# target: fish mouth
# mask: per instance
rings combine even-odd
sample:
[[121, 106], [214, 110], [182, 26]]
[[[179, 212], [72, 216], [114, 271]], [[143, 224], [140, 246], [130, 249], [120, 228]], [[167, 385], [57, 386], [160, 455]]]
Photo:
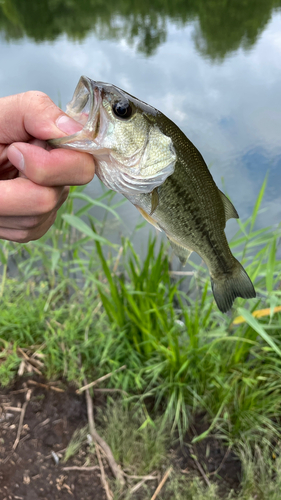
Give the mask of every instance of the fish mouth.
[[102, 99], [101, 94], [101, 90], [96, 82], [85, 76], [81, 76], [73, 95], [72, 99], [67, 105], [65, 113], [83, 126], [82, 130], [74, 134], [56, 139], [51, 139], [47, 142], [54, 147], [60, 147], [68, 149], [75, 149], [79, 151], [89, 151], [89, 149], [95, 150], [98, 147], [94, 141], [99, 132], [100, 124], [100, 108]]

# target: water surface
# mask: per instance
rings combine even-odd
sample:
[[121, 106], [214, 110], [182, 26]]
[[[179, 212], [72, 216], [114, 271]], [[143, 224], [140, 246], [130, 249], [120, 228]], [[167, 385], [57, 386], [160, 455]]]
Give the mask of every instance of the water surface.
[[[250, 214], [264, 177], [270, 172], [264, 205], [268, 209], [260, 215], [258, 222], [260, 226], [281, 222], [281, 0], [236, 0], [232, 3], [221, 0], [178, 0], [174, 1], [146, 0], [140, 3], [135, 1], [65, 0], [2, 0], [0, 4], [0, 97], [33, 89], [44, 91], [63, 108], [70, 99], [80, 76], [84, 74], [93, 79], [112, 83], [156, 107], [176, 122], [203, 155], [218, 185], [229, 194], [243, 220]], [[120, 210], [127, 225], [132, 228], [139, 219], [139, 213], [126, 203]], [[96, 178], [87, 189], [95, 197], [101, 190]], [[228, 232], [233, 233], [237, 223], [231, 220], [228, 224]]]

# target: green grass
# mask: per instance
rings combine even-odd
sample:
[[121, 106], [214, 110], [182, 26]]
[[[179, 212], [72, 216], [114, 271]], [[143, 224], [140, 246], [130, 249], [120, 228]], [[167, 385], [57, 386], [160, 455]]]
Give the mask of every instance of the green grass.
[[161, 469], [167, 461], [167, 446], [172, 442], [166, 429], [163, 431], [159, 424], [160, 416], [153, 422], [147, 423], [147, 413], [145, 408], [139, 405], [121, 406], [121, 404], [109, 403], [106, 412], [103, 410], [98, 411], [99, 431], [110, 446], [115, 458], [117, 462], [122, 464], [124, 470], [129, 474], [134, 474], [143, 475], [148, 474], [152, 471]]
[[[3, 242], [0, 254], [2, 273], [0, 284], [1, 315], [0, 320], [0, 379], [2, 385], [7, 385], [14, 377], [21, 361], [18, 347], [26, 349], [28, 354], [37, 353], [44, 364], [44, 374], [49, 378], [61, 378], [82, 386], [84, 377], [92, 380], [126, 364], [126, 370], [116, 373], [106, 382], [106, 386], [122, 389], [128, 393], [127, 402], [139, 404], [146, 416], [142, 431], [147, 432], [155, 419], [161, 432], [165, 429], [176, 430], [181, 440], [196, 415], [204, 413], [208, 428], [202, 435], [194, 436], [194, 443], [212, 433], [232, 446], [242, 443], [269, 443], [280, 437], [281, 385], [281, 313], [273, 314], [274, 307], [281, 304], [281, 261], [278, 255], [280, 228], [256, 229], [256, 219], [261, 206], [265, 187], [264, 183], [251, 216], [244, 222], [239, 221], [239, 228], [231, 243], [232, 250], [245, 267], [255, 285], [258, 296], [256, 300], [245, 301], [239, 298], [230, 314], [224, 315], [217, 310], [210, 288], [210, 282], [206, 267], [192, 263], [194, 274], [188, 286], [171, 276], [171, 256], [166, 244], [156, 245], [155, 239], [149, 238], [145, 259], [140, 260], [130, 239], [124, 238], [119, 246], [111, 244], [104, 236], [104, 227], [108, 217], [118, 218], [117, 205], [111, 192], [106, 192], [97, 200], [92, 200], [79, 188], [73, 188], [69, 200], [61, 210], [54, 226], [41, 240], [22, 245]], [[253, 317], [250, 312], [267, 307], [271, 309], [271, 315], [258, 319]], [[104, 210], [103, 222], [97, 221], [91, 210], [96, 206]], [[246, 321], [238, 325], [233, 325], [233, 319], [240, 314]], [[17, 268], [17, 275], [14, 279], [9, 272], [11, 266]], [[75, 208], [74, 200], [79, 200], [79, 209]]]
[[88, 424], [87, 426], [80, 428], [79, 428], [75, 430], [71, 439], [65, 451], [64, 456], [62, 461], [65, 463], [66, 462], [72, 457], [79, 452], [80, 449], [84, 442], [86, 442], [88, 433], [89, 432], [88, 428]]

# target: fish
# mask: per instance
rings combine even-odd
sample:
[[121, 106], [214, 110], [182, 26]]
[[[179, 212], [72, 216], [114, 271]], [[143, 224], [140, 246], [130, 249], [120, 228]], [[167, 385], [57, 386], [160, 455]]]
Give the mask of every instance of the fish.
[[247, 299], [257, 297], [254, 287], [244, 268], [233, 255], [229, 247], [224, 230], [228, 219], [239, 217], [234, 205], [217, 186], [200, 152], [173, 121], [152, 106], [140, 100], [114, 85], [93, 80], [82, 75], [65, 113], [83, 125], [83, 129], [75, 134], [47, 141], [54, 147], [72, 149], [93, 154], [96, 167], [96, 174], [107, 187], [125, 196], [139, 211], [145, 219], [157, 229], [165, 233], [175, 254], [179, 257], [180, 262], [184, 265], [193, 251], [201, 257], [208, 267], [214, 299], [220, 311], [224, 313], [231, 309], [236, 296]]

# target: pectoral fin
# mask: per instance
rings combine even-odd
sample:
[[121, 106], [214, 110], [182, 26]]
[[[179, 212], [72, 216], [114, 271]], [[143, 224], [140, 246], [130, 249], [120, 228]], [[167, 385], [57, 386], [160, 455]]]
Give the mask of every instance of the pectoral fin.
[[159, 197], [157, 188], [156, 188], [152, 191], [151, 196], [151, 208], [150, 217], [156, 209], [159, 203]]
[[180, 245], [176, 242], [169, 236], [167, 236], [170, 242], [172, 249], [179, 259], [182, 265], [185, 265], [192, 252], [193, 251]]
[[161, 228], [160, 228], [155, 220], [144, 210], [140, 207], [136, 205], [135, 205], [136, 207], [144, 218], [152, 225], [158, 230], [162, 232]]
[[219, 190], [224, 207], [225, 215], [225, 219], [226, 221], [230, 219], [231, 218], [239, 218], [239, 216], [235, 208], [231, 202], [222, 191]]

